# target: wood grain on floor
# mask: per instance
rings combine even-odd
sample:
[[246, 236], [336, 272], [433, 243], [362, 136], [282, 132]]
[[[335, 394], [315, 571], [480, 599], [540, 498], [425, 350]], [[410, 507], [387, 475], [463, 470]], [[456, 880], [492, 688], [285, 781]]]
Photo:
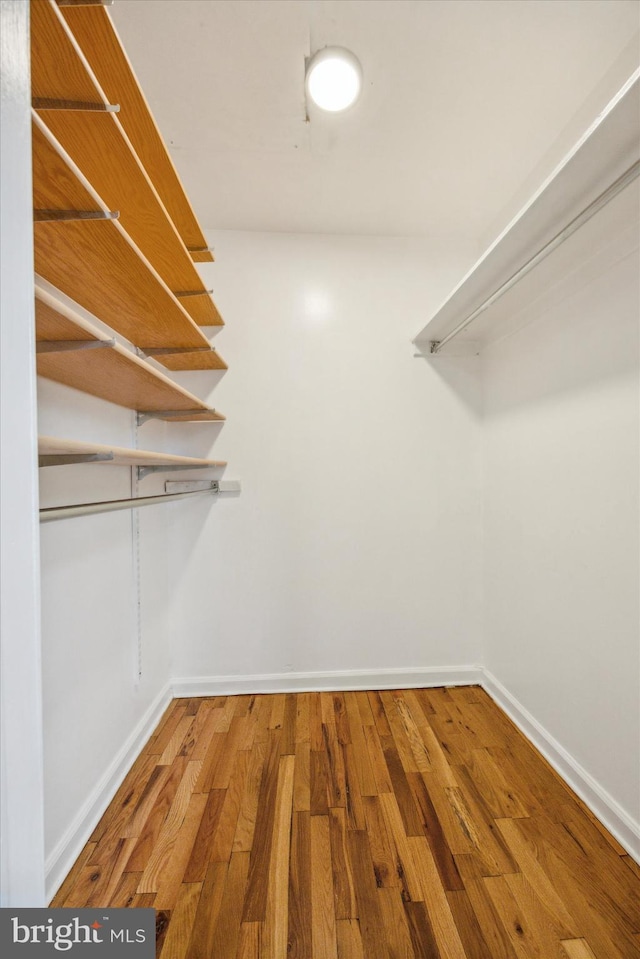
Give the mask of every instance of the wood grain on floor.
[[157, 955], [165, 959], [567, 959], [629, 959], [640, 956], [640, 879], [638, 867], [479, 686], [374, 692], [309, 693], [205, 698], [173, 701], [53, 901], [51, 906], [154, 907], [157, 911]]

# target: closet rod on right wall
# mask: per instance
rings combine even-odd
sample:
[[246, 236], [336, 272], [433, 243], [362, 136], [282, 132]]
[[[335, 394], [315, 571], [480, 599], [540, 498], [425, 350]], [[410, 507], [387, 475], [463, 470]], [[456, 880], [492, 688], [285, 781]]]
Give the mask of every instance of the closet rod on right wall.
[[515, 331], [528, 321], [529, 305], [535, 301], [550, 306], [590, 281], [595, 272], [611, 269], [617, 261], [635, 253], [640, 243], [638, 175], [640, 171], [640, 67], [629, 76], [573, 146], [434, 313], [412, 342], [420, 348], [419, 357], [431, 354], [461, 355], [481, 352], [484, 346]]
[[449, 342], [472, 323], [478, 317], [501, 297], [582, 226], [640, 175], [640, 161], [637, 161], [584, 209], [502, 284], [499, 288], [488, 297], [468, 316], [441, 340], [433, 340], [430, 344], [430, 354], [437, 354]]

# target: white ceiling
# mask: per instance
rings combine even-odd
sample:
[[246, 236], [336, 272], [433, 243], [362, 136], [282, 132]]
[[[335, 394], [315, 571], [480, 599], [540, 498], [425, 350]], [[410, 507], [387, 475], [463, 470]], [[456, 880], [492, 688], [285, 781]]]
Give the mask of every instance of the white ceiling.
[[[485, 238], [526, 183], [549, 172], [554, 145], [576, 117], [587, 126], [583, 102], [621, 60], [637, 59], [638, 0], [118, 0], [111, 13], [200, 220], [204, 228], [277, 231]], [[366, 86], [359, 104], [344, 115], [306, 114], [303, 84], [305, 56], [329, 43], [349, 47], [362, 62]]]

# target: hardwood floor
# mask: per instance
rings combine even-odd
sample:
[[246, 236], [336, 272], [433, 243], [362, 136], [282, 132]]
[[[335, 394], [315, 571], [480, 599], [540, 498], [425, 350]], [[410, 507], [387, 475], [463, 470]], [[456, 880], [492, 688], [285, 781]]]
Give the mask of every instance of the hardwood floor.
[[165, 959], [507, 959], [626, 959], [640, 956], [640, 870], [479, 687], [393, 691], [262, 695], [174, 700], [51, 905], [156, 907], [157, 913], [157, 955]]

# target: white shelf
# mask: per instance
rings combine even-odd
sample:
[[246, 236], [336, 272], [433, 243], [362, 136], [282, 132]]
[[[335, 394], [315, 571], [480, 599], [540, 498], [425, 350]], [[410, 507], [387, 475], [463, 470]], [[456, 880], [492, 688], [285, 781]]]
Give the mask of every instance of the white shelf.
[[47, 436], [38, 436], [38, 450], [41, 466], [66, 465], [73, 458], [106, 465], [189, 469], [200, 468], [221, 468], [227, 466], [226, 462], [153, 451], [126, 448], [109, 445], [84, 442]]
[[[605, 191], [636, 164], [640, 157], [640, 73], [638, 69], [536, 193], [468, 273], [416, 337], [414, 343], [426, 354], [431, 353], [431, 344], [443, 341], [459, 327]], [[524, 325], [532, 316], [531, 305], [536, 304], [538, 308], [567, 296], [590, 278], [615, 264], [638, 248], [640, 230], [638, 181], [637, 177], [581, 226], [535, 265], [442, 347], [442, 353], [479, 353], [484, 346]]]

